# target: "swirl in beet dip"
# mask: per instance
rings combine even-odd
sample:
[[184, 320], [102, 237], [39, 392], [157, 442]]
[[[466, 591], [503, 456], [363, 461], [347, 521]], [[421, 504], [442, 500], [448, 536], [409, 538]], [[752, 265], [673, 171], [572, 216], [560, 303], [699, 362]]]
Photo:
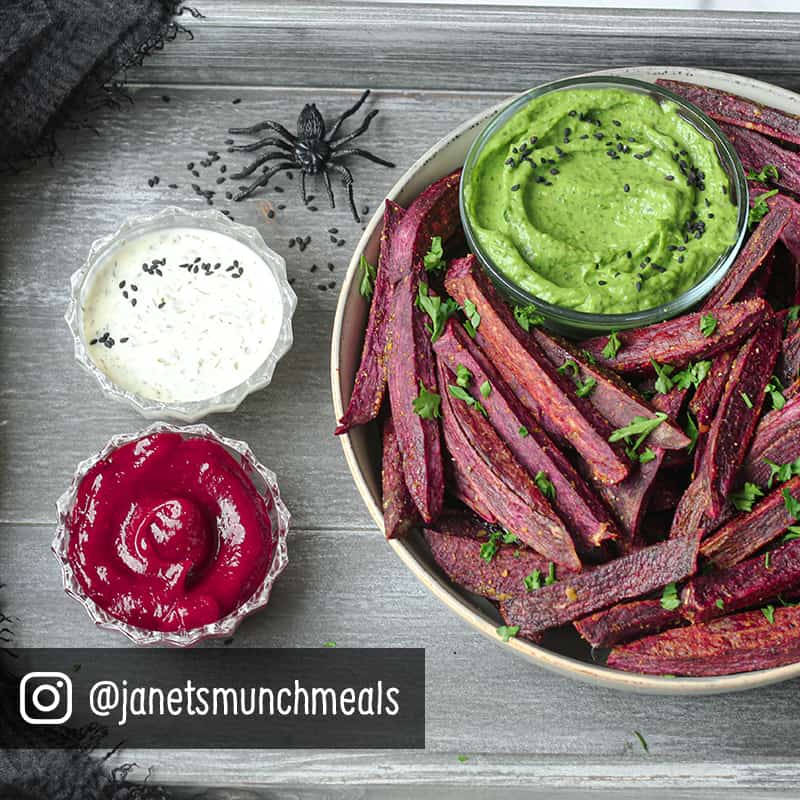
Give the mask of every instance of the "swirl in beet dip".
[[163, 432], [142, 438], [120, 447], [93, 466], [80, 482], [69, 523], [68, 559], [77, 579], [88, 596], [111, 615], [131, 625], [157, 631], [180, 631], [194, 629], [221, 619], [245, 603], [264, 580], [273, 558], [277, 540], [266, 502], [256, 490], [244, 469], [219, 443], [203, 437], [184, 438], [179, 433]]

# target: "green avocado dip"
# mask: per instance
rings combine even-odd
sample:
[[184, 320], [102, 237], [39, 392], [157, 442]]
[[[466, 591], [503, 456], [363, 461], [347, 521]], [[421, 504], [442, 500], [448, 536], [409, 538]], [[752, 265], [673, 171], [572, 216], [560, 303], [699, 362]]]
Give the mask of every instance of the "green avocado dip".
[[487, 139], [464, 185], [465, 210], [479, 248], [509, 280], [534, 296], [555, 305], [592, 313], [622, 313], [652, 308], [673, 299], [695, 285], [737, 237], [737, 209], [729, 197], [729, 181], [712, 143], [679, 115], [675, 106], [621, 88], [555, 90], [532, 100]]

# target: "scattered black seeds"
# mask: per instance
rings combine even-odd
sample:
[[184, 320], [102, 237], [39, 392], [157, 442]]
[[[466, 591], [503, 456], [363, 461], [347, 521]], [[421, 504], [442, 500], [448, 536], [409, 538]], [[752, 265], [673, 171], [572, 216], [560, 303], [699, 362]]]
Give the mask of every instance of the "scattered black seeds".
[[626, 255], [630, 260], [632, 257], [632, 253], [631, 251], [627, 251]]
[[234, 140], [232, 139], [227, 139], [223, 142], [227, 145], [231, 145], [234, 144]]
[[98, 339], [96, 337], [89, 342], [90, 346], [95, 345], [98, 343]]
[[195, 165], [194, 162], [188, 162], [186, 166], [187, 170], [193, 170]]
[[284, 191], [283, 187], [277, 185], [273, 187], [273, 190], [277, 193], [283, 193]]
[[127, 290], [122, 292], [124, 300], [129, 298], [129, 294]]
[[267, 217], [272, 220], [275, 216], [275, 212], [273, 209], [269, 209], [267, 213]]
[[559, 170], [556, 168], [551, 168], [550, 170], [550, 174], [554, 176], [559, 174]]
[[674, 181], [674, 175], [666, 175], [665, 178], [665, 180], [670, 181]]
[[154, 182], [152, 179], [148, 179], [147, 184], [148, 182], [148, 186], [152, 188], [154, 186]]
[[328, 233], [331, 234], [337, 234], [338, 232], [338, 228], [333, 227], [328, 229]]
[[137, 299], [135, 298], [134, 297], [131, 301], [132, 308], [133, 306], [134, 308], [137, 304]]
[[630, 187], [627, 183], [623, 185], [623, 190], [626, 194], [627, 193], [630, 191]]
[[681, 255], [678, 259], [677, 258], [678, 263], [684, 263], [684, 256]]
[[174, 189], [179, 189], [178, 184], [172, 183], [168, 185], [169, 188]]
[[288, 173], [287, 171], [286, 176], [288, 180], [293, 180], [293, 173], [289, 172]]
[[317, 268], [317, 266], [316, 264], [312, 264], [310, 268], [310, 272], [312, 273], [316, 272]]
[[597, 140], [601, 140], [605, 138], [602, 132], [596, 132], [595, 131], [594, 136]]
[[568, 112], [568, 116], [573, 117], [574, 117], [577, 115], [577, 111], [575, 110], [571, 110]]
[[165, 300], [162, 299], [158, 306], [159, 309], [163, 308], [166, 305]]
[[312, 205], [308, 207], [310, 212], [316, 212], [318, 209], [318, 207]]
[[666, 268], [661, 265], [654, 263], [650, 265], [652, 269], [660, 273], [666, 272]]
[[218, 185], [224, 183], [226, 179], [224, 176], [221, 176], [216, 179], [216, 182]]
[[603, 286], [607, 284], [607, 282], [603, 280], [598, 280], [598, 285]]
[[232, 100], [232, 104], [234, 104], [235, 105], [240, 103], [241, 102], [241, 98], [236, 98]]
[[326, 291], [327, 289], [327, 285], [323, 283], [319, 283], [317, 287], [320, 291]]
[[294, 247], [296, 243], [294, 238], [292, 239], [290, 239], [288, 243], [288, 247], [290, 248]]
[[122, 280], [118, 285], [120, 289], [124, 289], [126, 282], [125, 280]]
[[286, 206], [285, 204], [279, 204], [277, 207], [278, 210], [285, 210]]
[[169, 103], [171, 99], [170, 96], [166, 95], [162, 95], [162, 101], [166, 103]]
[[230, 191], [226, 191], [225, 194], [225, 198], [229, 200], [231, 200], [233, 196], [231, 192]]
[[220, 168], [219, 172], [223, 174], [227, 172], [227, 166], [223, 164]]
[[291, 278], [289, 278], [288, 282], [290, 285], [294, 285], [296, 279], [293, 277]]
[[334, 264], [330, 262], [328, 262], [327, 266], [329, 271], [333, 272], [334, 270]]
[[616, 127], [620, 127], [621, 126], [621, 122], [619, 120], [613, 119], [612, 120], [612, 124], [616, 126]]
[[328, 284], [328, 288], [331, 289], [335, 288], [336, 284], [335, 281], [330, 281]]
[[191, 174], [195, 177], [199, 177], [199, 172], [196, 170], [192, 170], [192, 172]]
[[344, 246], [345, 242], [345, 240], [343, 239], [339, 239], [336, 244], [337, 244], [338, 247], [340, 247]]
[[124, 337], [119, 340], [121, 344], [122, 343], [126, 343], [128, 340], [129, 342], [129, 337]]
[[364, 215], [370, 214], [369, 213], [370, 209], [369, 208], [367, 205], [364, 205], [361, 210], [361, 214]]
[[641, 280], [640, 280], [635, 283], [635, 287], [637, 292], [640, 292], [642, 287], [642, 283]]
[[519, 184], [515, 184], [510, 187], [510, 191], [515, 192], [519, 190], [520, 189], [520, 185]]
[[582, 134], [580, 137], [581, 140], [584, 140], [589, 138], [589, 135], [587, 134]]

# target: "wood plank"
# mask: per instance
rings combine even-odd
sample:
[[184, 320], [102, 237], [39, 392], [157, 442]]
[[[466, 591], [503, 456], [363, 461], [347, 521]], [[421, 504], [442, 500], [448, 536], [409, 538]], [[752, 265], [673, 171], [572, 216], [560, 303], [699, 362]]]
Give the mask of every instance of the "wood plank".
[[133, 81], [154, 83], [348, 87], [361, 85], [409, 89], [517, 91], [539, 82], [574, 73], [610, 67], [649, 64], [698, 65], [772, 80], [781, 75], [788, 88], [800, 88], [800, 67], [795, 56], [800, 33], [800, 15], [691, 11], [556, 8], [486, 7], [408, 3], [372, 5], [354, 2], [306, 2], [262, 3], [255, 0], [212, 1], [201, 4], [207, 19], [190, 21], [196, 40], [177, 42], [129, 73]]
[[[93, 120], [101, 135], [72, 130], [61, 137], [64, 157], [5, 179], [0, 213], [7, 224], [0, 226], [0, 307], [0, 361], [7, 381], [0, 393], [0, 444], [11, 454], [0, 482], [0, 521], [45, 522], [51, 518], [54, 500], [67, 487], [77, 462], [99, 450], [113, 433], [141, 429], [148, 423], [133, 412], [102, 398], [92, 378], [79, 369], [72, 357], [72, 343], [64, 322], [69, 276], [82, 262], [94, 238], [112, 232], [128, 215], [153, 212], [170, 203], [197, 210], [208, 207], [189, 186], [194, 182], [223, 191], [231, 184], [215, 184], [222, 163], [232, 172], [248, 161], [241, 154], [225, 154], [226, 127], [272, 118], [291, 124], [305, 101], [316, 101], [328, 114], [337, 113], [359, 96], [356, 91], [298, 91], [170, 90], [167, 104], [161, 90], [138, 90], [135, 104], [125, 111], [103, 111]], [[314, 189], [316, 214], [303, 207], [294, 184], [283, 177], [274, 188], [241, 204], [217, 199], [215, 208], [228, 208], [240, 223], [256, 225], [268, 243], [285, 256], [298, 298], [294, 348], [278, 366], [272, 386], [250, 397], [235, 414], [221, 414], [207, 420], [223, 434], [248, 440], [257, 456], [276, 472], [297, 526], [352, 529], [373, 527], [356, 492], [335, 437], [329, 386], [330, 335], [339, 284], [361, 232], [342, 202], [331, 211], [320, 182]], [[368, 102], [381, 111], [363, 141], [366, 148], [395, 159], [398, 167], [392, 171], [363, 160], [353, 164], [358, 206], [375, 208], [402, 171], [430, 144], [459, 122], [487, 105], [482, 95], [466, 95], [433, 113], [434, 97], [392, 92], [378, 93]], [[198, 165], [208, 149], [219, 149], [224, 158], [196, 179], [185, 168], [190, 160]], [[269, 221], [260, 210], [264, 201], [288, 206]], [[313, 236], [305, 252], [287, 246], [290, 236]], [[331, 242], [328, 228], [338, 228], [336, 239], [347, 240], [341, 248]], [[146, 181], [159, 174], [160, 183], [151, 189]], [[317, 288], [334, 280], [333, 290]], [[241, 94], [242, 104], [230, 102]]]
[[[543, 787], [598, 786], [607, 781], [630, 781], [657, 787], [685, 784], [738, 786], [781, 785], [794, 776], [796, 718], [793, 701], [798, 681], [770, 687], [756, 692], [692, 699], [629, 696], [577, 683], [514, 661], [498, 646], [489, 646], [477, 633], [451, 616], [399, 564], [378, 533], [294, 529], [289, 540], [290, 565], [277, 584], [269, 609], [248, 619], [234, 638], [234, 646], [314, 647], [332, 639], [340, 646], [421, 646], [426, 649], [427, 669], [426, 752], [421, 753], [263, 752], [256, 760], [249, 755], [246, 775], [242, 771], [242, 753], [215, 751], [212, 766], [206, 751], [121, 754], [142, 764], [156, 763], [158, 780], [225, 785], [298, 782], [404, 782], [413, 774], [415, 782], [434, 783], [445, 779], [468, 785], [477, 773], [484, 784], [524, 786], [533, 777]], [[93, 628], [83, 609], [60, 590], [58, 565], [48, 549], [53, 527], [44, 525], [0, 525], [3, 563], [13, 564], [2, 595], [7, 612], [20, 618], [17, 641], [20, 646], [128, 646], [122, 636]], [[643, 752], [632, 731], [642, 732], [650, 746], [650, 756]], [[457, 753], [471, 757], [467, 765], [456, 761]]]

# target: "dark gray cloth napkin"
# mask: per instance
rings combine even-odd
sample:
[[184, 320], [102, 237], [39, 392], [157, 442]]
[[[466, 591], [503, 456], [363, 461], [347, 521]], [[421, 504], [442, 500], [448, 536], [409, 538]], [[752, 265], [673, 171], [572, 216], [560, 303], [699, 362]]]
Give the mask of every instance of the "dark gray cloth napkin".
[[54, 146], [52, 135], [59, 125], [82, 125], [88, 110], [103, 102], [115, 102], [114, 88], [105, 85], [127, 67], [141, 62], [144, 56], [185, 30], [174, 18], [185, 10], [175, 0], [0, 0], [0, 160], [10, 161], [22, 157], [52, 153]]

